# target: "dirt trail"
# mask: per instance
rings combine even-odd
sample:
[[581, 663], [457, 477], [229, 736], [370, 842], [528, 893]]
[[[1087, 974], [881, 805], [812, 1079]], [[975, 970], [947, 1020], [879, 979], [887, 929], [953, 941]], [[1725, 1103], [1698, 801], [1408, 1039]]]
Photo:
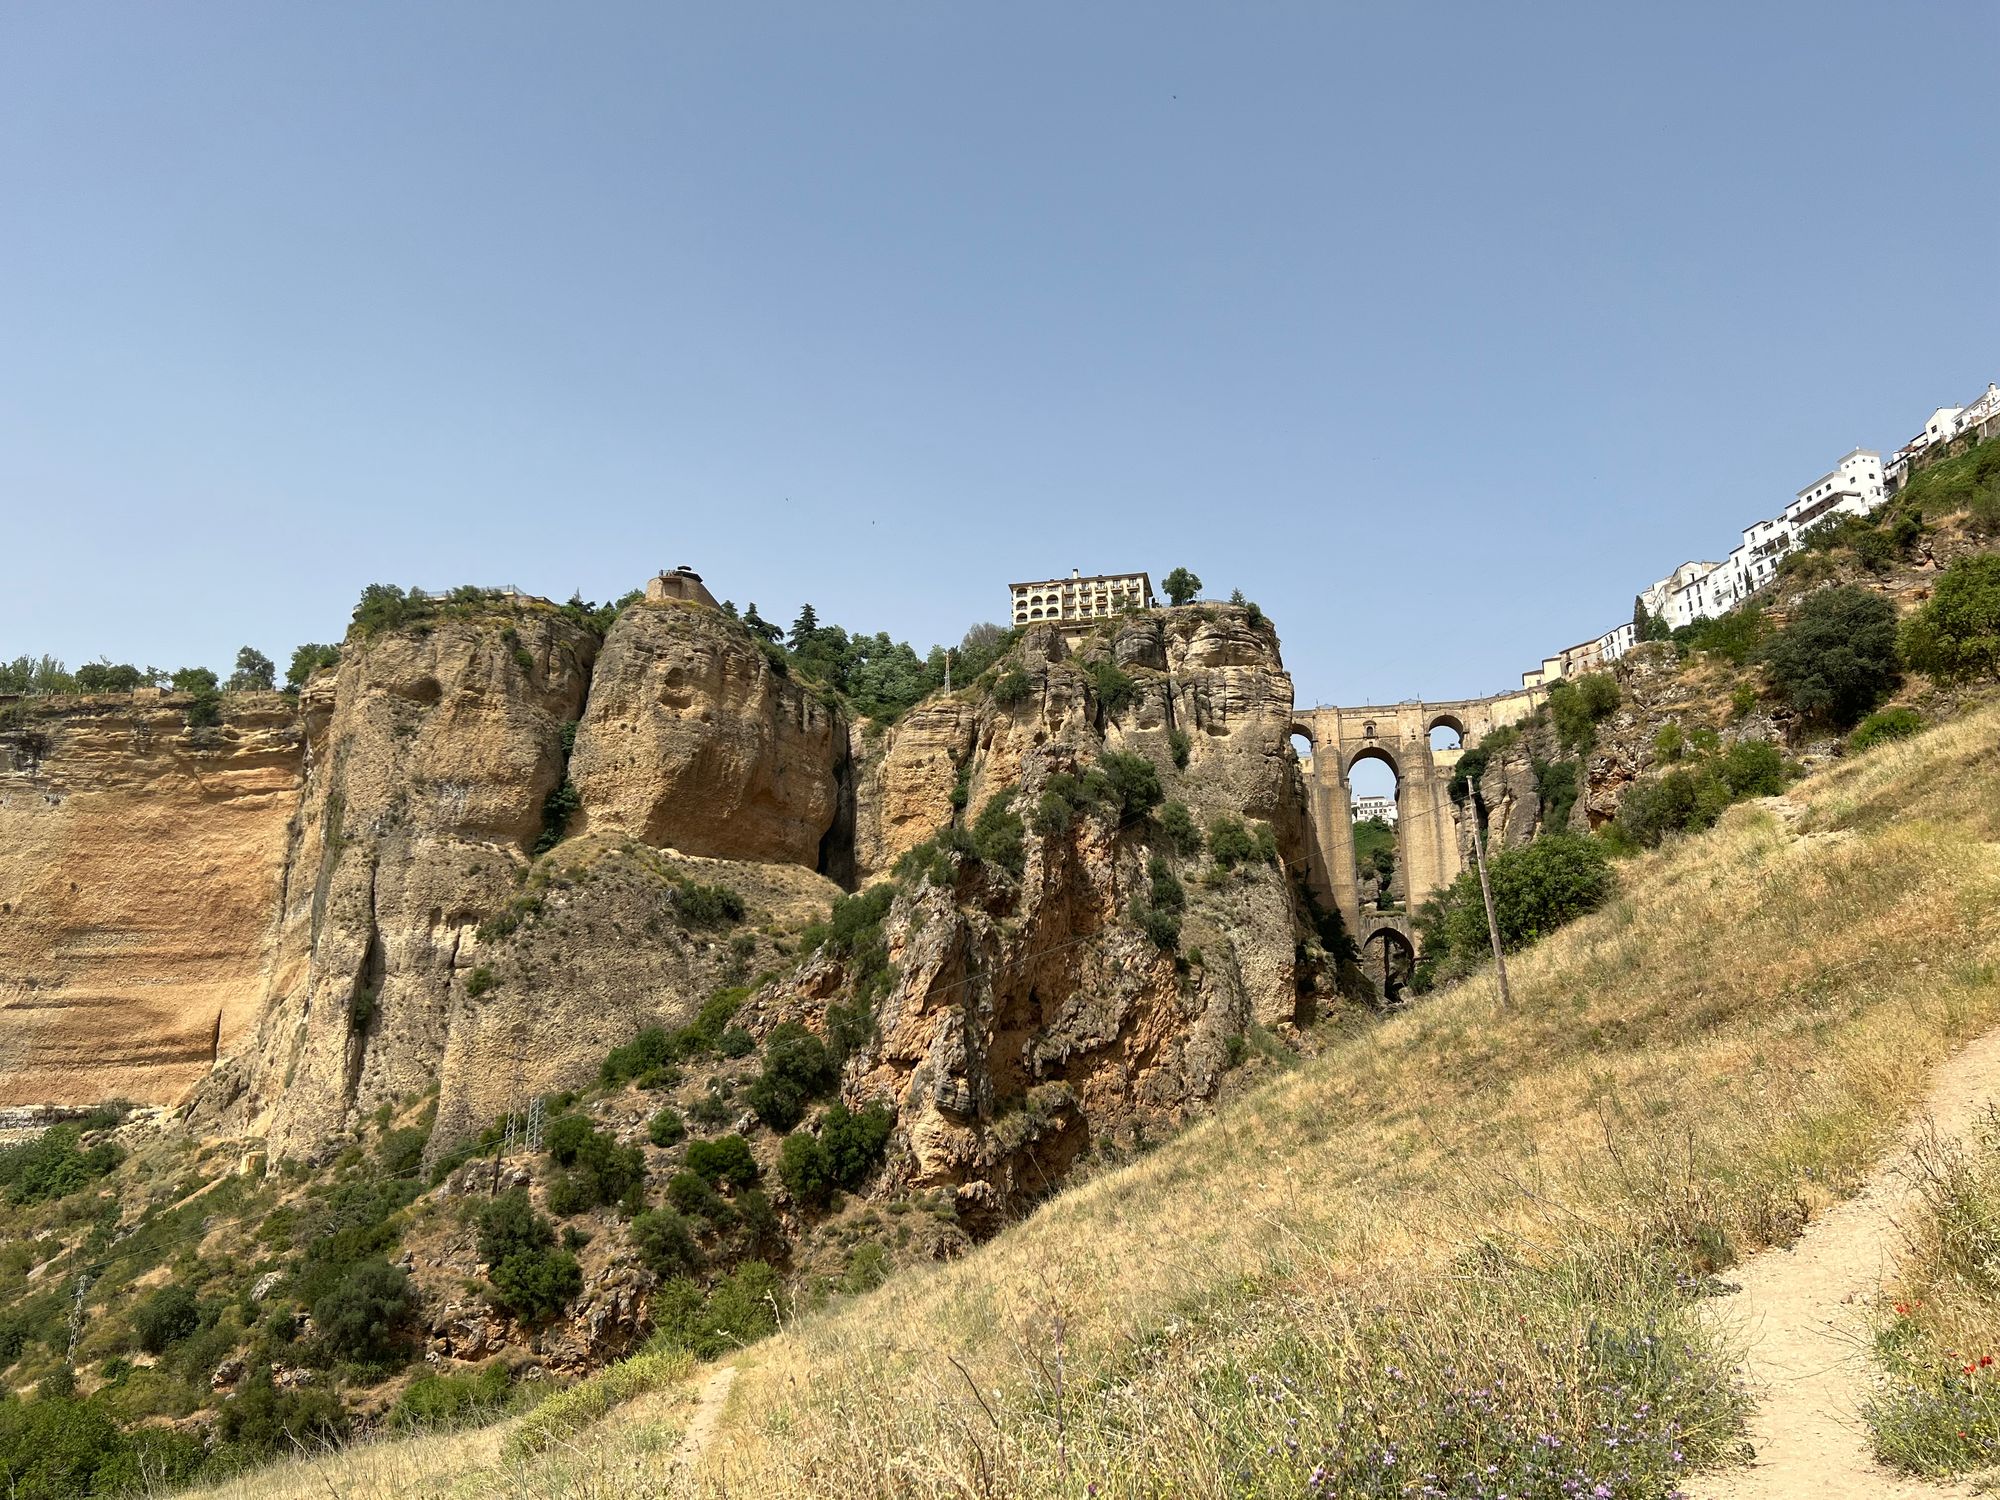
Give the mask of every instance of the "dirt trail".
[[1753, 1257], [1733, 1276], [1742, 1290], [1715, 1304], [1717, 1313], [1747, 1335], [1749, 1386], [1758, 1403], [1749, 1423], [1757, 1458], [1749, 1467], [1707, 1476], [1689, 1486], [1694, 1500], [1938, 1500], [1974, 1493], [1963, 1485], [1932, 1485], [1896, 1475], [1876, 1465], [1858, 1412], [1867, 1392], [1868, 1359], [1863, 1330], [1868, 1301], [1891, 1276], [1900, 1242], [1897, 1225], [1915, 1204], [1906, 1173], [1909, 1147], [1932, 1121], [1941, 1135], [1963, 1136], [1987, 1104], [2000, 1097], [2000, 1031], [1973, 1042], [1944, 1064], [1904, 1141], [1856, 1197], [1831, 1209], [1807, 1228], [1793, 1248], [1768, 1250]]
[[715, 1371], [703, 1385], [697, 1397], [696, 1409], [690, 1418], [674, 1457], [675, 1466], [688, 1467], [698, 1461], [718, 1423], [737, 1372], [733, 1365], [725, 1365]]

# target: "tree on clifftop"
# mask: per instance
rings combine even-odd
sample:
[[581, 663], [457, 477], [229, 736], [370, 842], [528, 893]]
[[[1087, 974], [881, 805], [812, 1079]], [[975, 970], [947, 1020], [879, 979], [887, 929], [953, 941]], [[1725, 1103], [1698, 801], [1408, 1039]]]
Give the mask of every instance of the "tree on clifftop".
[[1185, 567], [1177, 567], [1164, 577], [1162, 584], [1172, 605], [1181, 606], [1192, 602], [1199, 594], [1202, 584], [1200, 578]]
[[237, 652], [234, 671], [226, 684], [231, 691], [271, 691], [275, 683], [275, 667], [271, 658], [246, 645]]

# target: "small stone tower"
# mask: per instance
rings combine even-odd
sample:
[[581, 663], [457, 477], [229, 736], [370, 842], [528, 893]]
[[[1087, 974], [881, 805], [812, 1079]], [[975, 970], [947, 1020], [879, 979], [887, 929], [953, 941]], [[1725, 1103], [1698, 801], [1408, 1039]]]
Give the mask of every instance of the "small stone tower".
[[649, 580], [645, 589], [645, 597], [650, 603], [674, 600], [701, 604], [713, 608], [718, 607], [717, 601], [705, 587], [700, 575], [683, 564], [670, 571], [662, 571]]

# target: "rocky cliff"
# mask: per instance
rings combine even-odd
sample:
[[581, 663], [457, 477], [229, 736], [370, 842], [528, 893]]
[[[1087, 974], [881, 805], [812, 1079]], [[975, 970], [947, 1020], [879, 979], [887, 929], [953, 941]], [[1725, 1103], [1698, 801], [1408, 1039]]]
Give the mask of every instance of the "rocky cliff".
[[128, 1099], [159, 1104], [179, 1097], [254, 1027], [277, 957], [277, 923], [303, 751], [298, 715], [278, 694], [234, 697], [220, 726], [189, 729], [185, 700], [146, 694], [10, 706], [0, 734], [0, 1105]]
[[[840, 955], [795, 952], [795, 937], [849, 887], [887, 880], [914, 849], [935, 873], [939, 841], [959, 850], [956, 874], [904, 875], [883, 929], [896, 980], [873, 990], [874, 1040], [849, 1068], [853, 1096], [896, 1100], [911, 1181], [962, 1190], [971, 1211], [995, 1210], [1047, 1185], [1078, 1151], [1163, 1128], [1212, 1097], [1249, 1028], [1285, 1026], [1327, 983], [1322, 951], [1297, 905], [1305, 828], [1288, 732], [1292, 695], [1271, 625], [1245, 608], [1207, 607], [1134, 615], [1077, 637], [1037, 628], [974, 684], [920, 703], [892, 728], [852, 723], [829, 691], [793, 677], [786, 661], [718, 611], [676, 603], [628, 606], [607, 632], [543, 602], [510, 597], [351, 636], [337, 672], [315, 678], [298, 700], [235, 700], [222, 730], [189, 734], [172, 707], [68, 708], [9, 740], [0, 926], [11, 1009], [37, 1017], [5, 1040], [5, 1100], [72, 1104], [114, 1093], [167, 1103], [188, 1093], [207, 1127], [266, 1136], [273, 1157], [325, 1155], [376, 1109], [437, 1088], [440, 1147], [540, 1093], [587, 1083], [605, 1053], [645, 1026], [682, 1023], [721, 986], [750, 985], [752, 1025], [794, 1015], [824, 1027], [827, 1005], [856, 999]], [[999, 801], [1025, 815], [1018, 870], [961, 858], [976, 814]], [[1099, 762], [1122, 753], [1148, 765], [1161, 786], [1152, 806], [1108, 814]], [[1188, 834], [1218, 819], [1262, 831], [1255, 855], [1216, 864]], [[1138, 909], [1158, 896], [1180, 928], [1173, 944], [1146, 935]], [[1078, 803], [1057, 823], [1036, 812], [1052, 787]], [[1161, 800], [1185, 810], [1178, 844], [1161, 830]]]
[[783, 675], [748, 632], [716, 611], [690, 602], [636, 603], [623, 611], [603, 642], [570, 768], [581, 802], [578, 831], [611, 831], [689, 854], [820, 868], [838, 856], [822, 847], [835, 823], [847, 745], [846, 724], [833, 704]]
[[[894, 1181], [902, 1188], [948, 1188], [975, 1231], [1057, 1184], [1081, 1152], [1130, 1146], [1174, 1127], [1213, 1097], [1253, 1027], [1283, 1028], [1332, 988], [1332, 972], [1299, 906], [1305, 829], [1290, 747], [1291, 691], [1270, 626], [1243, 609], [1205, 607], [1134, 616], [1070, 644], [1053, 628], [1032, 629], [1008, 658], [965, 692], [923, 704], [890, 731], [858, 747], [856, 860], [863, 873], [879, 877], [903, 860], [901, 890], [881, 925], [892, 977], [876, 1009], [873, 1037], [850, 1062], [844, 1088], [850, 1102], [891, 1101], [902, 1120]], [[1267, 830], [1260, 855], [1226, 864], [1170, 838], [1160, 813], [1113, 802], [1057, 817], [1068, 786], [1088, 781], [1107, 754], [1138, 756], [1200, 827], [1219, 819]], [[857, 977], [839, 955], [825, 952], [760, 998], [763, 1025], [787, 1018], [824, 1028], [831, 1008], [853, 1000]], [[965, 851], [964, 833], [997, 798], [1027, 813], [1020, 871]], [[1178, 917], [1178, 940], [1163, 943], [1137, 911], [1170, 906]]]

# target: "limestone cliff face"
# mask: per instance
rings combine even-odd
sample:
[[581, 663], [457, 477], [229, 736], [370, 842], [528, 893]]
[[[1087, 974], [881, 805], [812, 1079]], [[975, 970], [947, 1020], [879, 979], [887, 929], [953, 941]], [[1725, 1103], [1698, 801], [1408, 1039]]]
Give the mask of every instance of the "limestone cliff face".
[[291, 836], [279, 955], [251, 1056], [212, 1086], [204, 1103], [269, 1134], [273, 1155], [315, 1155], [343, 1133], [354, 1112], [430, 1087], [447, 1048], [454, 1010], [464, 997], [471, 933], [483, 916], [507, 906], [542, 826], [543, 804], [563, 777], [562, 725], [580, 714], [597, 640], [552, 610], [525, 606], [479, 618], [454, 618], [348, 645], [335, 680], [304, 695], [310, 757], [303, 803]]
[[145, 693], [20, 707], [0, 737], [0, 1104], [89, 1103], [120, 1097], [151, 1105], [173, 1102], [254, 1025], [276, 957], [276, 914], [284, 881], [287, 831], [296, 807], [303, 738], [293, 706], [277, 694], [234, 696], [219, 727], [186, 729], [184, 701]]
[[[1211, 1099], [1246, 1028], [1287, 1024], [1315, 988], [1294, 895], [1305, 840], [1289, 731], [1292, 694], [1270, 625], [1244, 610], [1208, 607], [1134, 616], [1077, 640], [1037, 629], [987, 677], [875, 734], [858, 731], [719, 612], [674, 603], [627, 608], [605, 638], [546, 603], [513, 598], [349, 640], [340, 667], [286, 700], [234, 700], [223, 730], [187, 735], [174, 708], [69, 709], [10, 739], [0, 811], [0, 954], [13, 1024], [0, 1044], [1, 1102], [176, 1101], [194, 1086], [193, 1115], [202, 1125], [267, 1135], [272, 1158], [326, 1156], [377, 1106], [438, 1088], [440, 1148], [536, 1094], [586, 1083], [605, 1053], [647, 1025], [683, 1022], [717, 988], [790, 967], [785, 938], [824, 913], [840, 886], [882, 878], [902, 854], [1010, 791], [1026, 813], [1055, 776], [1081, 777], [1109, 750], [1144, 756], [1192, 816], [1268, 824], [1279, 858], [1221, 871], [1200, 852], [1171, 850], [1154, 821], [1083, 814], [1071, 828], [1026, 833], [1024, 872], [969, 872], [962, 890], [906, 889], [886, 928], [902, 970], [850, 1082], [860, 1098], [894, 1092], [907, 1125], [909, 1176], [962, 1189], [970, 1213], [997, 1212], [1046, 1187], [1076, 1152], [1162, 1128]], [[828, 958], [764, 987], [745, 1016], [818, 1015], [848, 980]], [[1186, 888], [1179, 949], [1161, 948], [1133, 919], [1157, 854]], [[717, 926], [688, 883], [735, 891], [745, 917]], [[551, 795], [568, 783], [568, 835], [540, 854]]]
[[716, 611], [689, 603], [636, 603], [623, 612], [603, 643], [570, 769], [582, 801], [581, 831], [618, 833], [690, 854], [822, 867], [822, 845], [835, 821], [847, 730], [834, 710], [800, 685], [780, 675], [744, 629]]
[[[1219, 815], [1268, 823], [1282, 856], [1224, 871], [1204, 855], [1174, 850], [1152, 820], [1086, 815], [1065, 830], [1027, 831], [1025, 866], [1018, 880], [990, 866], [963, 867], [950, 889], [929, 876], [899, 897], [883, 928], [898, 978], [877, 1012], [877, 1037], [849, 1066], [849, 1100], [893, 1099], [901, 1121], [900, 1186], [950, 1186], [968, 1223], [978, 1229], [1054, 1187], [1080, 1152], [1129, 1146], [1179, 1124], [1214, 1097], [1246, 1030], [1292, 1023], [1312, 1001], [1316, 978], [1296, 961], [1306, 934], [1296, 905], [1304, 818], [1289, 740], [1292, 698], [1273, 633], [1244, 610], [1208, 607], [1131, 617], [1070, 648], [1054, 629], [1031, 630], [1012, 659], [956, 698], [929, 701], [865, 749], [858, 777], [856, 858], [863, 875], [879, 875], [900, 856], [1008, 790], [1027, 812], [1055, 774], [1082, 774], [1106, 749], [1141, 755], [1154, 764], [1169, 798], [1186, 804], [1202, 824]], [[822, 957], [765, 996], [764, 1022], [797, 1017], [814, 1025], [849, 983], [836, 958]], [[1149, 897], [1155, 855], [1175, 870], [1186, 901], [1178, 949], [1161, 948], [1132, 918], [1134, 900]], [[1012, 703], [996, 701], [993, 687], [1018, 671], [1028, 682]]]
[[[592, 1083], [606, 1054], [647, 1027], [684, 1025], [718, 988], [743, 984], [785, 962], [771, 933], [803, 927], [824, 916], [841, 888], [799, 865], [713, 860], [679, 856], [627, 838], [599, 834], [567, 840], [537, 865], [519, 895], [461, 943], [459, 967], [485, 976], [478, 995], [461, 983], [449, 993], [442, 1050], [435, 1059], [441, 1096], [434, 1140], [440, 1148], [472, 1134], [536, 1096]], [[717, 928], [689, 916], [681, 882], [728, 888], [744, 902], [744, 920]]]
[[[952, 791], [961, 771], [967, 772], [967, 806], [977, 810], [996, 790], [1019, 783], [1030, 752], [1055, 745], [1090, 753], [1103, 748], [1147, 754], [1175, 778], [1176, 794], [1198, 814], [1216, 810], [1272, 823], [1289, 861], [1303, 859], [1304, 827], [1289, 739], [1293, 692], [1270, 624], [1236, 607], [1203, 606], [1131, 616], [1070, 648], [1052, 625], [1030, 628], [1010, 661], [1030, 682], [1028, 696], [1004, 706], [992, 697], [992, 679], [950, 697], [928, 699], [875, 741], [857, 733], [855, 863], [863, 880], [884, 875], [901, 855], [953, 820]], [[1110, 660], [1132, 683], [1130, 700], [1108, 707], [1094, 690], [1090, 662]], [[1172, 765], [1174, 734], [1186, 735], [1188, 763], [1183, 773]]]

